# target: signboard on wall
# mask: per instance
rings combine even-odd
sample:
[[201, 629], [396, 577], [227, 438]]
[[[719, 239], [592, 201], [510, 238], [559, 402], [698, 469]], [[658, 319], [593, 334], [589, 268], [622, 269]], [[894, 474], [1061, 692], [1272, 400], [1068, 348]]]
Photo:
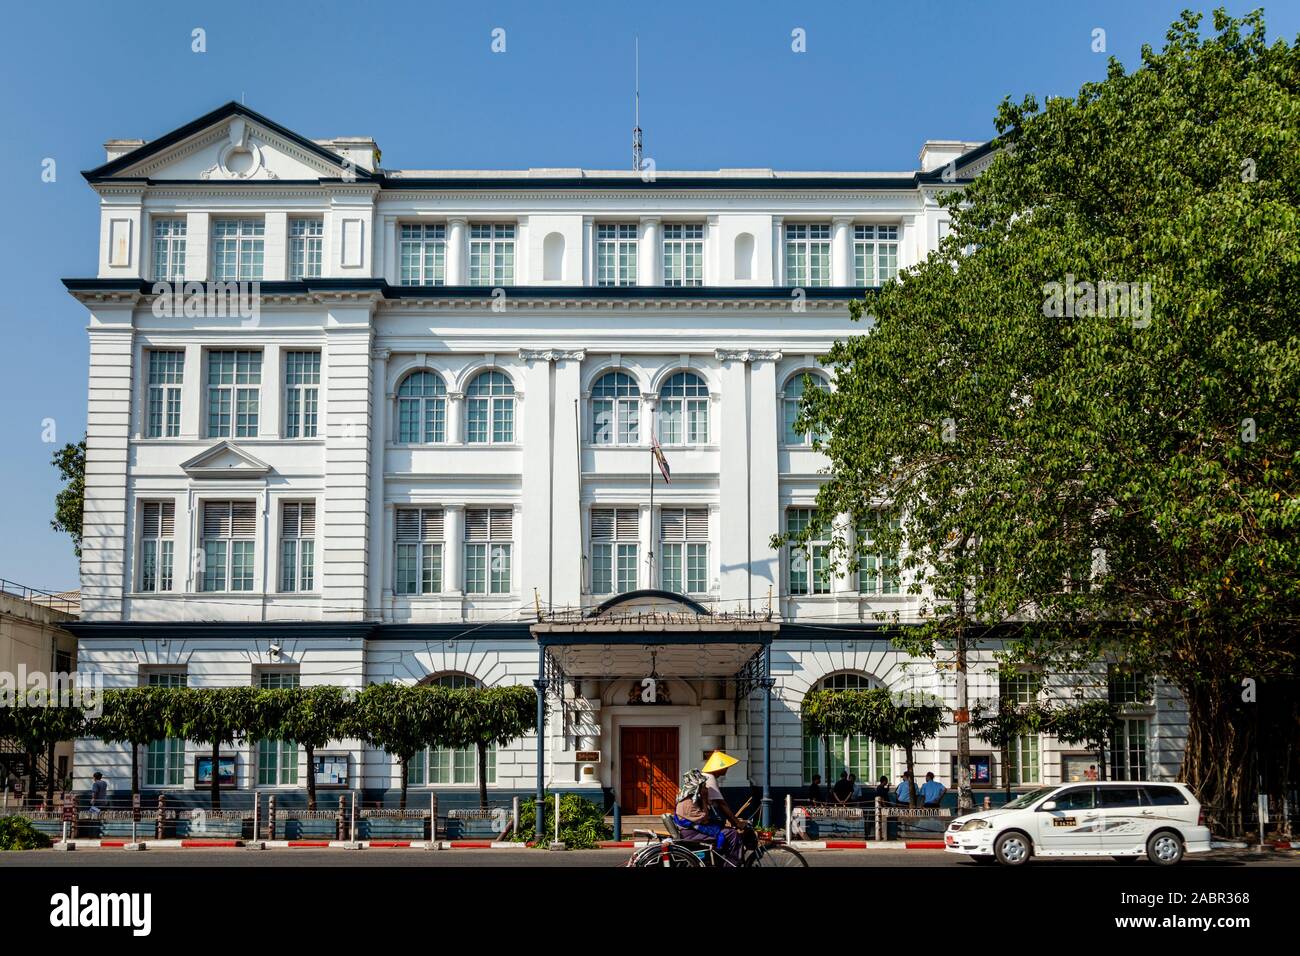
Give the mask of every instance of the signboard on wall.
[[345, 753], [316, 753], [314, 757], [314, 767], [316, 787], [346, 789], [349, 785], [349, 755]]
[[[228, 756], [222, 755], [219, 759], [218, 788], [231, 789], [236, 788], [236, 757], [232, 755]], [[194, 783], [195, 789], [207, 789], [211, 787], [212, 779], [212, 760], [211, 755], [195, 757]]]

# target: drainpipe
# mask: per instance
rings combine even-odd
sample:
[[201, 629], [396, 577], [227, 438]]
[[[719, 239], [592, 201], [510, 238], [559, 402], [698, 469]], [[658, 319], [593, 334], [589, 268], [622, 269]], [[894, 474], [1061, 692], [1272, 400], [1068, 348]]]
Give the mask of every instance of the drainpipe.
[[763, 739], [763, 783], [761, 805], [761, 821], [765, 829], [771, 827], [772, 798], [771, 793], [771, 700], [773, 681], [771, 677], [770, 659], [770, 643], [763, 650], [763, 718], [764, 722]]
[[545, 748], [546, 744], [545, 723], [545, 696], [548, 683], [545, 676], [545, 648], [539, 641], [538, 676], [534, 683], [537, 695], [537, 764], [535, 806], [536, 810], [535, 829], [535, 840], [540, 843], [544, 835]]

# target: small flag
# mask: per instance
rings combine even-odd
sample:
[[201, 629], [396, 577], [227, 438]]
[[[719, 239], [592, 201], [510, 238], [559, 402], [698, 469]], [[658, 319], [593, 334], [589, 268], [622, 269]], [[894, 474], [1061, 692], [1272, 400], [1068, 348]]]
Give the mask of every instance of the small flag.
[[652, 453], [666, 484], [671, 482], [670, 468], [662, 449], [657, 439], [652, 436]]

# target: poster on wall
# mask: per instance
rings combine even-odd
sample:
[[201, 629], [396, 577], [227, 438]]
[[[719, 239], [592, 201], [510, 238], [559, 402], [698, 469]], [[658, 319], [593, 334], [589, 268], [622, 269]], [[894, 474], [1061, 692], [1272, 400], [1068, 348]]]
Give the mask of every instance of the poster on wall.
[[1063, 783], [1075, 783], [1099, 780], [1099, 775], [1096, 755], [1087, 753], [1062, 754], [1061, 779]]
[[[972, 787], [987, 787], [992, 786], [991, 764], [991, 754], [971, 754], [969, 758], [969, 772]], [[952, 755], [950, 765], [950, 780], [951, 786], [956, 786], [958, 775], [958, 769], [957, 756]]]
[[316, 785], [323, 788], [347, 788], [349, 784], [348, 757], [347, 753], [337, 754], [324, 753], [314, 755], [314, 769]]
[[[236, 785], [236, 756], [222, 756], [219, 759], [218, 788], [233, 789]], [[211, 788], [212, 778], [212, 757], [208, 756], [196, 756], [195, 761], [195, 789]]]

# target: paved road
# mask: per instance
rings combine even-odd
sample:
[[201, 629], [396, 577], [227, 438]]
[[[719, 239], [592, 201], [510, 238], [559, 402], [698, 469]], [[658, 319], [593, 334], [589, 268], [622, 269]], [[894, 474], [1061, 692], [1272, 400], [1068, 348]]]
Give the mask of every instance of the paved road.
[[[0, 853], [0, 867], [70, 867], [103, 868], [118, 865], [160, 867], [226, 867], [249, 868], [267, 866], [352, 867], [616, 867], [626, 859], [627, 850], [606, 850], [551, 852], [543, 850], [471, 850], [427, 851], [415, 849], [371, 849], [359, 851], [312, 849], [288, 849], [257, 851], [241, 849], [150, 850], [141, 852], [99, 848], [60, 852], [50, 850]], [[978, 867], [963, 856], [932, 850], [864, 851], [832, 850], [807, 852], [805, 856], [811, 867], [957, 867], [988, 872], [986, 867]], [[1249, 850], [1223, 850], [1187, 858], [1182, 867], [1188, 870], [1219, 867], [1300, 868], [1300, 851], [1259, 853]], [[1045, 860], [1032, 862], [1033, 868], [1093, 867], [1124, 871], [1153, 869], [1149, 864], [1121, 865], [1107, 859], [1090, 860]]]

